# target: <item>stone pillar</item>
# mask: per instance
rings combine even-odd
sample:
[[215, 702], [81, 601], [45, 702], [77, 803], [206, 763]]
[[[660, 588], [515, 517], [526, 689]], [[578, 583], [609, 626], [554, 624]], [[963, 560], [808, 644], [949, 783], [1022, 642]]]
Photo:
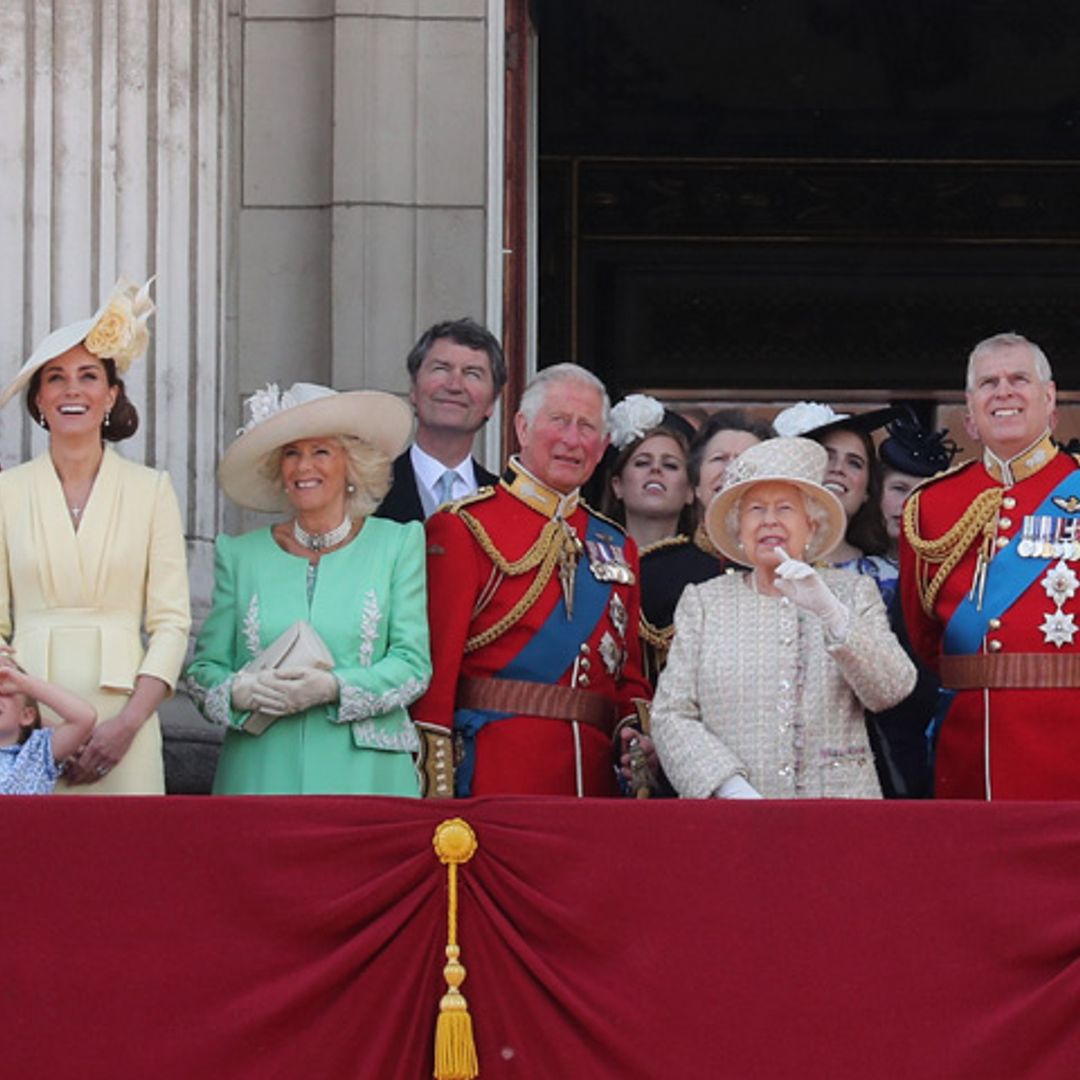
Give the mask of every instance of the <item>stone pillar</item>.
[[244, 394], [272, 379], [284, 385], [300, 377], [327, 381], [341, 389], [364, 387], [406, 392], [405, 355], [421, 329], [437, 319], [466, 313], [497, 327], [501, 298], [488, 281], [493, 230], [502, 224], [489, 218], [490, 190], [502, 163], [490, 153], [491, 59], [495, 0], [246, 0], [243, 10], [242, 200], [240, 215], [239, 393]]
[[[0, 0], [0, 201], [0, 378], [6, 384], [38, 341], [54, 326], [91, 314], [120, 273], [139, 281], [157, 274], [153, 343], [147, 357], [133, 368], [126, 382], [142, 419], [138, 435], [122, 445], [122, 453], [170, 472], [187, 522], [195, 596], [208, 596], [212, 566], [208, 543], [219, 526], [213, 470], [221, 441], [221, 394], [228, 291], [224, 280], [225, 188], [226, 16], [219, 0]], [[0, 417], [0, 458], [7, 467], [43, 449], [46, 440], [16, 401]]]

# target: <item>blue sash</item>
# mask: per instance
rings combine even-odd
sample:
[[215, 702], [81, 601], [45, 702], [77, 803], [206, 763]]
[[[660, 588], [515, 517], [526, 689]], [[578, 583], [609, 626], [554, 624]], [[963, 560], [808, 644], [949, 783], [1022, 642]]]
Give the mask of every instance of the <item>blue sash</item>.
[[[991, 620], [1002, 615], [1039, 577], [1055, 559], [1020, 557], [1018, 549], [1022, 534], [1021, 529], [1008, 545], [997, 553], [988, 565], [981, 610], [976, 607], [977, 598], [966, 597], [956, 609], [945, 628], [943, 642], [945, 653], [952, 655], [964, 655], [978, 652]], [[1059, 483], [1036, 510], [1034, 514], [1060, 518], [1072, 518], [1053, 503], [1055, 498], [1080, 497], [1080, 470], [1073, 470]]]
[[[555, 685], [578, 656], [581, 642], [588, 638], [606, 611], [613, 583], [598, 581], [591, 572], [587, 556], [582, 556], [576, 568], [572, 620], [567, 619], [565, 600], [561, 595], [542, 625], [517, 653], [493, 678], [520, 680]], [[457, 797], [467, 797], [470, 792], [475, 759], [475, 737], [479, 730], [491, 722], [507, 718], [513, 714], [484, 709], [461, 709], [454, 712], [454, 731], [464, 737], [464, 755], [454, 772]], [[624, 541], [621, 535], [613, 535], [609, 526], [589, 515], [585, 539], [601, 541], [619, 547]], [[628, 632], [636, 632], [636, 628], [628, 627]]]

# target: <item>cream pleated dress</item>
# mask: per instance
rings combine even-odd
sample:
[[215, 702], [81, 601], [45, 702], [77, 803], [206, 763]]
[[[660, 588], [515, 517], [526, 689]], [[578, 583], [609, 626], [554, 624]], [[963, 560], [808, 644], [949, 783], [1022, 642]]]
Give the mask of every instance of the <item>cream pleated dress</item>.
[[[0, 474], [0, 632], [14, 644], [18, 661], [31, 673], [73, 691], [97, 708], [99, 723], [119, 713], [140, 674], [154, 676], [174, 688], [186, 651], [190, 622], [185, 546], [178, 504], [168, 475], [128, 461], [106, 446], [97, 477], [76, 531], [70, 517], [59, 478], [48, 453]], [[152, 794], [165, 792], [160, 727], [156, 713], [146, 721], [121, 762], [97, 783], [69, 787], [61, 780], [55, 792], [73, 794]]]

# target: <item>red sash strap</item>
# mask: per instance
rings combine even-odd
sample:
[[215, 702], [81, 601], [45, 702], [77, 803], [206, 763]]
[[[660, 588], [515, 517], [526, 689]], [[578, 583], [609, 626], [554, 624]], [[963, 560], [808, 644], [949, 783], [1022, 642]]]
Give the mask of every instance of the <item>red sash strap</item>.
[[1026, 688], [1046, 689], [1080, 687], [1080, 653], [1055, 654], [1033, 653], [1000, 653], [988, 655], [943, 655], [940, 659], [940, 673], [943, 686], [951, 690]]
[[510, 679], [486, 679], [464, 676], [458, 682], [455, 708], [491, 710], [504, 713], [582, 722], [597, 728], [610, 737], [619, 719], [618, 706], [608, 698], [589, 690]]

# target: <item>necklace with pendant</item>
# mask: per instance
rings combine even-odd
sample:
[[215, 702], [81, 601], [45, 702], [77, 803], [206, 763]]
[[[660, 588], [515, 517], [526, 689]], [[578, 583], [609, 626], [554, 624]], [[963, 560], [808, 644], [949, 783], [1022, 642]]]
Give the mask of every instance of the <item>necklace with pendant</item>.
[[319, 552], [338, 545], [348, 536], [353, 524], [352, 519], [347, 515], [340, 524], [333, 529], [323, 533], [310, 533], [301, 526], [298, 520], [293, 520], [293, 535], [297, 542], [303, 547], [309, 550]]

